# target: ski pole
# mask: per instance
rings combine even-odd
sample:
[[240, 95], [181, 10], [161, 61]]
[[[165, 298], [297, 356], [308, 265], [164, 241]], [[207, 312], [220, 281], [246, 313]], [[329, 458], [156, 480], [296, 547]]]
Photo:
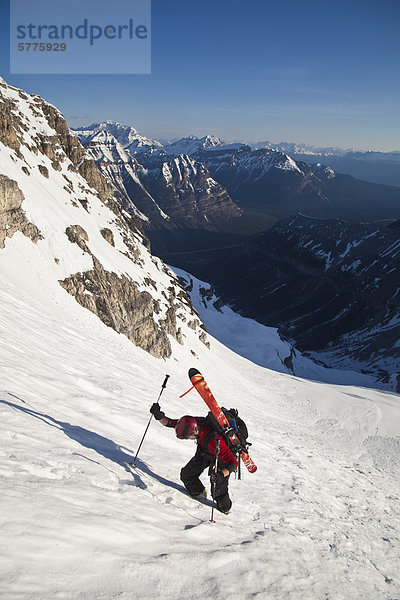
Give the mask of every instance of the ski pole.
[[[136, 454], [131, 464], [131, 465], [135, 466], [135, 463], [140, 450], [150, 425], [151, 421], [153, 417], [152, 413], [148, 423]], [[158, 403], [165, 388], [169, 377], [171, 376], [167, 375], [166, 374], [157, 402]]]
[[[220, 440], [218, 437], [216, 444], [216, 460], [215, 465], [214, 472], [216, 475], [218, 468], [218, 461], [220, 445]], [[214, 501], [212, 508], [210, 522], [215, 523], [215, 521], [213, 517], [214, 511], [214, 506], [216, 506], [216, 501], [213, 497]], [[215, 483], [213, 483], [212, 486], [212, 491], [215, 491]]]

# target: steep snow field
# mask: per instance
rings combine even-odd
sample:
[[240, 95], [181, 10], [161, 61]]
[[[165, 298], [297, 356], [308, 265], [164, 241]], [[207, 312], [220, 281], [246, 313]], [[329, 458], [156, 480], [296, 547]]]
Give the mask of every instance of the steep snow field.
[[[63, 290], [47, 280], [38, 246], [17, 233], [0, 253], [0, 451], [1, 459], [0, 532], [1, 536], [0, 597], [5, 600], [71, 599], [78, 600], [207, 598], [238, 600], [256, 597], [264, 599], [392, 599], [400, 597], [399, 488], [400, 397], [368, 388], [307, 380], [259, 366], [211, 338], [210, 351], [193, 334], [184, 347], [171, 339], [173, 357], [167, 361], [153, 358], [104, 325]], [[230, 486], [234, 506], [229, 516], [216, 514], [216, 524], [209, 523], [211, 506], [195, 502], [182, 492], [178, 472], [195, 451], [193, 442], [176, 440], [174, 432], [152, 421], [135, 469], [129, 467], [149, 418], [148, 408], [157, 398], [166, 373], [171, 376], [160, 402], [168, 415], [205, 414], [205, 405], [195, 391], [179, 400], [179, 395], [191, 386], [186, 373], [190, 366], [200, 368], [220, 403], [237, 407], [248, 423], [257, 474], [244, 473], [242, 482], [232, 479]], [[264, 357], [274, 357], [281, 341], [269, 331]], [[213, 314], [213, 330], [218, 334], [218, 314]], [[244, 333], [247, 325], [231, 315]]]

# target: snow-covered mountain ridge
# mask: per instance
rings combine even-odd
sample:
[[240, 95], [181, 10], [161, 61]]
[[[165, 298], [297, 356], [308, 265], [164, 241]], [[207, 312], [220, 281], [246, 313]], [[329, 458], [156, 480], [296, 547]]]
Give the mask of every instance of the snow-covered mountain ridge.
[[[183, 244], [194, 243], [203, 236], [217, 234], [226, 227], [239, 220], [243, 212], [232, 200], [224, 187], [212, 178], [207, 168], [202, 163], [182, 151], [194, 144], [190, 137], [181, 145], [179, 154], [166, 152], [160, 145], [144, 142], [134, 147], [129, 135], [138, 137], [136, 130], [127, 132], [128, 128], [124, 126], [106, 122], [100, 126], [94, 125], [88, 130], [73, 130], [86, 148], [88, 156], [96, 162], [108, 182], [121, 193], [120, 199], [126, 210], [142, 218], [144, 229], [151, 240], [155, 250], [162, 254], [167, 250], [177, 249]], [[218, 142], [208, 136], [204, 141], [205, 146]], [[93, 130], [94, 134], [87, 135]]]
[[222, 146], [211, 151], [205, 149], [198, 152], [195, 157], [205, 164], [214, 178], [225, 187], [232, 198], [242, 209], [250, 209], [269, 217], [269, 226], [281, 218], [290, 216], [298, 212], [304, 212], [318, 218], [341, 218], [356, 221], [370, 221], [378, 219], [394, 219], [400, 217], [400, 189], [390, 186], [380, 186], [355, 179], [337, 172], [328, 166], [323, 159], [313, 161], [309, 164], [286, 153], [273, 149], [263, 148], [254, 150], [249, 146], [244, 145], [231, 148]]
[[294, 171], [301, 172], [300, 168], [292, 158], [284, 153], [273, 150], [263, 149], [253, 151], [249, 146], [243, 145], [234, 147], [228, 146], [222, 146], [219, 152], [210, 153], [206, 150], [201, 153], [201, 157], [213, 173], [216, 173], [230, 167], [235, 169], [235, 178], [239, 180], [243, 184], [247, 179], [253, 182], [258, 180], [269, 173], [273, 169], [281, 169], [285, 171]]
[[156, 148], [163, 146], [160, 142], [148, 138], [140, 134], [134, 127], [121, 124], [115, 121], [108, 120], [103, 122], [93, 124], [85, 128], [71, 129], [74, 134], [78, 135], [82, 143], [85, 147], [92, 142], [98, 142], [104, 140], [111, 139], [110, 136], [119, 143], [118, 144], [131, 153], [139, 152], [143, 149]]
[[62, 287], [83, 306], [96, 314], [103, 322], [128, 336], [131, 341], [157, 356], [163, 357], [171, 355], [171, 338], [181, 343], [187, 334], [191, 338], [195, 331], [206, 343], [206, 335], [188, 297], [162, 262], [152, 257], [148, 249], [148, 243], [140, 229], [140, 221], [121, 211], [118, 200], [99, 171], [94, 161], [89, 159], [76, 137], [71, 136], [62, 115], [38, 96], [31, 96], [2, 82], [0, 86], [1, 109], [0, 142], [0, 182], [2, 193], [0, 208], [0, 236], [1, 258], [7, 265], [21, 245], [22, 256], [26, 251], [26, 243], [21, 237], [21, 233], [31, 238], [29, 261], [42, 271], [42, 276], [51, 287], [43, 292], [57, 296]]
[[400, 186], [400, 151], [379, 152], [370, 150], [344, 149], [336, 147], [318, 147], [310, 145], [282, 142], [278, 144], [266, 141], [257, 143], [251, 143], [250, 146], [254, 149], [266, 148], [287, 153], [296, 160], [312, 164], [318, 161], [328, 165], [336, 171], [367, 181], [382, 184]]
[[327, 157], [333, 155], [340, 155], [356, 150], [352, 149], [344, 149], [332, 146], [326, 147], [321, 147], [303, 143], [283, 142], [275, 143], [267, 140], [259, 142], [250, 142], [249, 145], [254, 149], [260, 149], [262, 148], [273, 149], [280, 152], [286, 152], [291, 155], [302, 154], [312, 156], [323, 156]]
[[202, 138], [198, 138], [192, 135], [163, 146], [162, 150], [168, 154], [175, 157], [181, 154], [193, 155], [203, 148], [208, 150], [222, 146], [224, 146], [224, 142], [219, 138], [210, 134]]

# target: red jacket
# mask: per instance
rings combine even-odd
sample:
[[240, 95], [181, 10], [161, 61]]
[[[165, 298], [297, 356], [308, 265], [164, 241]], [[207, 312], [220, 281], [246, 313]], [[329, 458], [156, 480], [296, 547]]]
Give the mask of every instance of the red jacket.
[[[199, 436], [197, 439], [197, 445], [201, 447], [204, 452], [216, 456], [216, 449], [217, 439], [220, 439], [220, 444], [218, 460], [227, 465], [231, 466], [230, 471], [235, 470], [239, 463], [225, 442], [222, 436], [214, 436], [209, 442], [206, 449], [204, 448], [203, 443], [205, 436], [212, 430], [205, 422], [204, 417], [194, 417], [197, 421], [200, 432]], [[179, 419], [169, 419], [169, 427], [175, 427]]]

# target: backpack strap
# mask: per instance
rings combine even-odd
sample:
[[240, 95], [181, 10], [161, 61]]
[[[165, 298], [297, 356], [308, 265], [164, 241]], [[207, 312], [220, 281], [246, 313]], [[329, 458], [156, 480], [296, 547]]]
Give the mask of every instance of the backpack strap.
[[[214, 416], [211, 411], [201, 420], [211, 429], [205, 436], [201, 445], [202, 449], [205, 454], [212, 455], [208, 450], [208, 446], [211, 440], [218, 436], [222, 438], [227, 446], [234, 456], [237, 456], [242, 450], [247, 451], [247, 446], [252, 445], [247, 440], [247, 428], [244, 422], [239, 418], [237, 409], [231, 409], [228, 411], [222, 407], [223, 410], [229, 413], [233, 421], [229, 430], [223, 430]], [[240, 444], [234, 444], [230, 436], [235, 432], [240, 441]], [[241, 425], [243, 425], [242, 432], [240, 430]]]
[[211, 430], [206, 434], [204, 438], [201, 446], [204, 453], [213, 456], [215, 455], [208, 451], [208, 446], [211, 440], [217, 437], [221, 437], [224, 441], [228, 448], [234, 456], [237, 456], [244, 448], [237, 445], [233, 444], [228, 436]]
[[208, 447], [211, 440], [217, 437], [218, 437], [218, 433], [216, 431], [210, 430], [204, 437], [201, 445], [204, 453], [210, 455], [215, 456], [210, 452], [208, 451]]

